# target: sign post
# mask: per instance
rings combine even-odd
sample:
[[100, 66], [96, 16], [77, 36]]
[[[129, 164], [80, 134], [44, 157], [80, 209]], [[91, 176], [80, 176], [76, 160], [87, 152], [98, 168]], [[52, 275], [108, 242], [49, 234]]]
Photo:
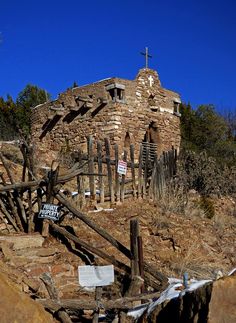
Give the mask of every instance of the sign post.
[[99, 316], [100, 302], [102, 294], [102, 286], [106, 286], [112, 284], [114, 281], [114, 266], [112, 265], [108, 265], [106, 266], [79, 266], [78, 269], [79, 280], [79, 284], [84, 287], [95, 287], [95, 299], [97, 303], [97, 309], [94, 314], [93, 321], [93, 323], [98, 323]]

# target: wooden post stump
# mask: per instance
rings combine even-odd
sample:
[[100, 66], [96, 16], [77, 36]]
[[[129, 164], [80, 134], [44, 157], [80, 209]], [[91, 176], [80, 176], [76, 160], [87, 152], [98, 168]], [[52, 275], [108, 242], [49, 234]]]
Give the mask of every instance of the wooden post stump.
[[[54, 197], [54, 187], [57, 181], [59, 171], [59, 167], [58, 162], [54, 161], [53, 160], [50, 172], [48, 174], [48, 183], [46, 193], [46, 203], [53, 203]], [[49, 233], [49, 220], [45, 219], [44, 221], [43, 219], [42, 232], [42, 236], [44, 237], [48, 237]]]

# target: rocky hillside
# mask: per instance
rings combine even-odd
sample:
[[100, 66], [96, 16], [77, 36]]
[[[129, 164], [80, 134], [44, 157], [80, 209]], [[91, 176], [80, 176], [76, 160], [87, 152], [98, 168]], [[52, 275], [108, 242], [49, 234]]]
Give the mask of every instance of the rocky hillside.
[[[180, 194], [168, 194], [155, 205], [147, 200], [128, 200], [122, 204], [112, 206], [108, 204], [85, 210], [89, 218], [96, 223], [128, 248], [130, 244], [130, 220], [135, 218], [139, 220], [140, 231], [143, 241], [144, 260], [167, 277], [182, 278], [183, 273], [188, 272], [189, 278], [204, 279], [213, 279], [218, 275], [227, 275], [229, 271], [236, 267], [236, 210], [234, 197], [221, 197], [211, 196], [204, 205], [202, 199], [196, 191], [190, 191], [187, 198]], [[87, 253], [82, 249], [58, 235], [51, 235], [47, 238], [43, 238], [39, 233], [29, 234], [8, 232], [3, 221], [0, 225], [0, 273], [4, 273], [6, 279], [14, 284], [14, 288], [23, 292], [36, 299], [49, 298], [48, 291], [41, 276], [46, 272], [53, 278], [59, 299], [78, 299], [89, 300], [94, 299], [94, 293], [80, 287], [78, 281], [78, 265], [93, 264], [99, 265], [108, 264], [99, 258]], [[96, 248], [106, 252], [126, 264], [130, 265], [128, 260], [105, 240], [79, 220], [68, 213], [60, 224], [76, 234], [80, 239]], [[122, 294], [120, 276], [113, 286], [104, 290], [104, 296], [108, 298], [119, 298]], [[18, 181], [22, 170], [19, 164], [20, 154], [16, 161], [16, 155], [11, 149], [8, 154], [11, 159], [15, 158], [10, 164], [11, 170]]]

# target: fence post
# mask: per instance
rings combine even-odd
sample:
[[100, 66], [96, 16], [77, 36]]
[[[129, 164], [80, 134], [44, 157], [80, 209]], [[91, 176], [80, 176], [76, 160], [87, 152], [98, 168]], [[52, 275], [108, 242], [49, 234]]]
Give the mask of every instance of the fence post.
[[154, 160], [152, 172], [149, 188], [149, 198], [155, 200], [156, 198], [157, 182], [157, 156], [155, 153], [154, 158]]
[[107, 169], [108, 175], [108, 179], [109, 191], [111, 199], [111, 203], [114, 203], [114, 191], [113, 187], [112, 170], [111, 166], [110, 151], [110, 143], [108, 138], [105, 138], [105, 142], [106, 156]]
[[[98, 165], [98, 173], [101, 174], [102, 174], [103, 170], [102, 163], [102, 145], [100, 141], [98, 141], [97, 144], [97, 149]], [[100, 199], [100, 203], [104, 203], [104, 183], [103, 176], [99, 176], [99, 183]]]
[[[102, 287], [98, 286], [95, 289], [95, 299], [98, 304], [101, 300], [102, 292]], [[99, 321], [99, 306], [94, 313], [94, 314], [93, 318], [92, 323], [98, 323]]]
[[[54, 197], [54, 187], [57, 181], [59, 171], [59, 167], [58, 162], [54, 161], [53, 160], [50, 172], [48, 174], [48, 183], [46, 193], [46, 203], [53, 203]], [[42, 236], [44, 237], [48, 237], [49, 233], [49, 220], [45, 219], [44, 221], [43, 219], [42, 230]]]
[[138, 251], [138, 244], [139, 228], [139, 224], [137, 219], [132, 219], [130, 222], [130, 241], [131, 259], [131, 278], [132, 278], [139, 275], [139, 270]]
[[143, 162], [143, 148], [142, 144], [140, 144], [139, 159], [138, 177], [138, 198], [141, 199], [142, 197], [143, 178], [143, 170], [142, 166]]
[[96, 196], [95, 193], [95, 178], [93, 174], [94, 174], [94, 160], [93, 145], [93, 141], [92, 136], [88, 136], [90, 137], [87, 137], [87, 143], [88, 161], [88, 170], [90, 175], [89, 176], [90, 197], [90, 199], [94, 204]]
[[145, 157], [144, 174], [144, 184], [143, 186], [144, 198], [147, 198], [147, 188], [148, 178], [148, 174], [149, 158], [149, 148], [147, 145], [145, 148]]
[[132, 181], [133, 195], [135, 199], [137, 196], [135, 179], [135, 175], [134, 160], [134, 146], [132, 143], [130, 146], [130, 150], [131, 166]]
[[115, 188], [116, 202], [120, 202], [120, 176], [118, 172], [118, 165], [119, 157], [118, 146], [116, 143], [114, 147], [115, 151]]
[[[122, 175], [121, 190], [121, 202], [124, 202], [125, 190], [125, 179], [126, 175]], [[124, 152], [123, 161], [127, 162], [127, 152], [125, 149]]]

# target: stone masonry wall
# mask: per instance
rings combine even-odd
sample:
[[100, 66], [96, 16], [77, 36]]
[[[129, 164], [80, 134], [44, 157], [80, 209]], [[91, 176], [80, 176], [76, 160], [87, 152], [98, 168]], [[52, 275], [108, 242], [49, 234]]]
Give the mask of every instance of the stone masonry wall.
[[[125, 140], [128, 134], [131, 143], [135, 144], [136, 152], [138, 153], [140, 143], [144, 140], [145, 135], [148, 131], [150, 135], [157, 145], [159, 154], [164, 150], [169, 150], [173, 146], [178, 149], [180, 144], [180, 135], [179, 118], [178, 113], [174, 114], [174, 101], [179, 101], [179, 94], [162, 88], [157, 73], [150, 69], [142, 69], [139, 73], [134, 81], [116, 78], [111, 78], [92, 84], [67, 90], [67, 91], [59, 95], [57, 100], [40, 105], [34, 108], [32, 118], [32, 135], [36, 150], [37, 155], [37, 159], [41, 165], [50, 165], [52, 160], [57, 158], [62, 150], [68, 148], [72, 151], [75, 150], [81, 150], [86, 151], [86, 136], [91, 135], [96, 139], [102, 140], [106, 137], [110, 138], [112, 144], [118, 143], [121, 154], [124, 148]], [[118, 98], [112, 100], [113, 90], [107, 90], [113, 83], [117, 89], [117, 94], [124, 93], [124, 98]], [[135, 159], [139, 158], [136, 154]]]

